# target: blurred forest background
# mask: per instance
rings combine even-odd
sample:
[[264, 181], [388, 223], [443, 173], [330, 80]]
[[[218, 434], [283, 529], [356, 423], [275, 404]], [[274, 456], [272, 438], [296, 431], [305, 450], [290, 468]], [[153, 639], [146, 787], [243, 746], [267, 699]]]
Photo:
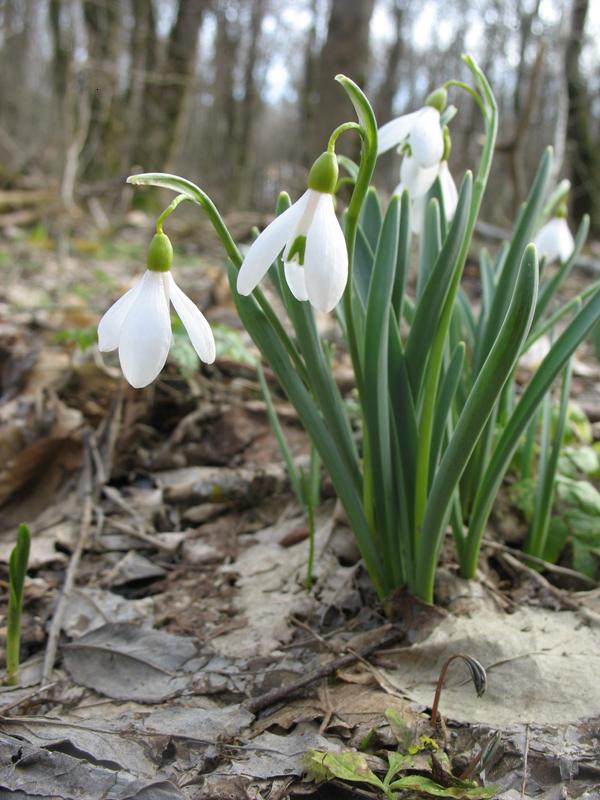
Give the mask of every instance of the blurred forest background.
[[[460, 58], [463, 51], [473, 53], [488, 75], [499, 101], [501, 121], [498, 150], [484, 218], [505, 225], [522, 200], [545, 144], [555, 146], [557, 176], [572, 179], [571, 211], [575, 218], [588, 211], [596, 237], [600, 234], [600, 3], [593, 0], [0, 0], [0, 226], [19, 225], [84, 212], [103, 222], [122, 212], [131, 198], [122, 181], [133, 171], [176, 171], [200, 183], [224, 211], [248, 209], [272, 210], [279, 189], [301, 190], [308, 166], [325, 145], [330, 131], [339, 122], [353, 118], [353, 110], [333, 77], [342, 71], [367, 89], [381, 124], [396, 115], [419, 107], [428, 93], [446, 79], [467, 77]], [[453, 91], [450, 99], [460, 111], [451, 125], [453, 144], [451, 167], [456, 176], [475, 164], [480, 150], [481, 121], [469, 96]], [[380, 186], [392, 190], [398, 179], [398, 158], [392, 153], [381, 159], [377, 175]]]

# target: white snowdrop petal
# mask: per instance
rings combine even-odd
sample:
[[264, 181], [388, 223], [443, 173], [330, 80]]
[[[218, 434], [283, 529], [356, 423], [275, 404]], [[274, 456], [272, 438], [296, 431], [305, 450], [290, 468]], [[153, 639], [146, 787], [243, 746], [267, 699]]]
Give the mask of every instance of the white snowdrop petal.
[[98, 326], [98, 346], [100, 351], [105, 352], [109, 352], [116, 349], [118, 346], [123, 323], [135, 300], [141, 288], [142, 281], [140, 279], [134, 287], [129, 290], [112, 305], [105, 313], [101, 319]]
[[312, 189], [307, 189], [297, 202], [298, 210], [298, 215], [295, 223], [282, 255], [284, 262], [288, 260], [289, 253], [295, 240], [300, 236], [306, 237], [311, 224], [322, 193]]
[[559, 218], [558, 248], [560, 261], [564, 263], [571, 255], [575, 247], [574, 239], [569, 229], [567, 220], [563, 218]]
[[237, 277], [237, 291], [243, 295], [249, 295], [264, 276], [293, 233], [299, 219], [303, 214], [306, 192], [298, 201], [276, 218], [265, 228], [251, 245], [244, 259]]
[[308, 300], [308, 295], [305, 277], [305, 269], [292, 262], [286, 262], [284, 265], [285, 277], [290, 290], [295, 298], [300, 301], [304, 301]]
[[169, 309], [165, 292], [165, 275], [161, 273], [146, 271], [142, 279], [139, 293], [123, 323], [119, 345], [119, 356], [122, 370], [129, 383], [136, 388], [141, 388], [152, 382], [164, 367], [170, 347], [172, 336]]
[[320, 200], [307, 238], [304, 267], [308, 298], [314, 307], [325, 312], [331, 311], [342, 298], [348, 277], [348, 256], [345, 240], [339, 223], [335, 214], [332, 196], [324, 193]]
[[440, 165], [439, 170], [439, 175], [444, 206], [444, 212], [447, 220], [449, 221], [453, 219], [456, 209], [458, 201], [458, 192], [453, 178], [448, 167], [447, 161], [443, 161]]
[[407, 189], [410, 195], [413, 200], [426, 194], [434, 183], [439, 171], [439, 164], [434, 164], [434, 166], [427, 168], [422, 167], [415, 159], [409, 156], [405, 156], [402, 162], [400, 176], [401, 177], [400, 186], [403, 189]]
[[216, 356], [216, 348], [213, 333], [207, 320], [196, 305], [177, 285], [172, 275], [168, 272], [167, 277], [170, 299], [186, 330], [193, 346], [201, 360], [206, 363], [213, 363]]
[[410, 133], [413, 126], [424, 109], [419, 110], [399, 117], [390, 121], [382, 126], [378, 131], [378, 155], [384, 153], [403, 142]]
[[562, 261], [569, 257], [574, 247], [574, 242], [565, 219], [554, 217], [547, 222], [539, 231], [534, 241], [539, 253], [540, 258], [544, 255], [548, 264], [558, 259]]
[[443, 134], [440, 124], [440, 115], [436, 108], [425, 107], [419, 115], [411, 131], [409, 140], [413, 157], [421, 166], [426, 168], [431, 167], [439, 163], [444, 151], [444, 143]]

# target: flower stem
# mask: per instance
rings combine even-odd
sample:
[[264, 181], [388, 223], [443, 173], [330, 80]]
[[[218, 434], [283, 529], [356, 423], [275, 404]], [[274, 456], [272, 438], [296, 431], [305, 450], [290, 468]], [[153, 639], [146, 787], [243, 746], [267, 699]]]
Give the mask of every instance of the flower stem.
[[173, 200], [165, 210], [161, 213], [156, 222], [156, 233], [159, 234], [163, 233], [163, 223], [178, 206], [182, 201], [189, 199], [186, 195], [180, 194]]
[[358, 132], [362, 135], [363, 131], [362, 127], [356, 122], [347, 122], [338, 126], [332, 133], [329, 140], [327, 148], [328, 152], [335, 152], [335, 144], [340, 135], [349, 130], [354, 130]]

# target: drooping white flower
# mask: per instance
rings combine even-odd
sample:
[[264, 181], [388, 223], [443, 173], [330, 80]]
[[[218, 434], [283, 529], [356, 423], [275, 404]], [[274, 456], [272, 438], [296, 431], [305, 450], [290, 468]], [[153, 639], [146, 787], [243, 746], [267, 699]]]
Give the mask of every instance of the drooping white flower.
[[563, 263], [567, 260], [574, 250], [575, 245], [573, 237], [569, 229], [567, 221], [563, 216], [557, 216], [552, 218], [540, 229], [535, 238], [534, 242], [538, 250], [540, 257], [544, 256], [548, 264], [558, 259]]
[[309, 300], [314, 307], [325, 312], [331, 311], [339, 302], [344, 292], [348, 275], [348, 256], [344, 236], [334, 211], [333, 192], [337, 178], [337, 165], [334, 154], [326, 153], [326, 171], [315, 173], [315, 168], [323, 158], [318, 159], [309, 176], [309, 188], [293, 205], [275, 219], [257, 238], [250, 247], [244, 259], [237, 278], [237, 291], [243, 295], [249, 295], [255, 288], [283, 249], [284, 272], [289, 288], [296, 299], [300, 301]]
[[439, 177], [442, 198], [446, 220], [451, 221], [454, 216], [458, 202], [458, 192], [453, 178], [448, 167], [448, 161], [443, 159], [435, 168], [435, 173], [432, 181], [423, 192], [421, 187], [429, 182], [422, 176], [418, 176], [412, 184], [400, 183], [395, 191], [400, 194], [404, 188], [408, 189], [411, 199], [411, 229], [416, 235], [421, 235], [423, 230], [427, 203], [427, 193], [435, 181]]
[[419, 110], [392, 120], [381, 127], [378, 132], [378, 155], [406, 143], [410, 146], [411, 153], [417, 165], [424, 168], [432, 167], [441, 160], [444, 149], [444, 141], [442, 129], [440, 123], [440, 110], [428, 105]]
[[120, 364], [126, 379], [135, 388], [142, 388], [149, 384], [158, 376], [166, 361], [172, 341], [172, 335], [169, 303], [171, 302], [180, 318], [200, 359], [206, 363], [212, 363], [215, 359], [215, 341], [207, 320], [197, 307], [177, 285], [169, 271], [148, 268], [137, 284], [111, 306], [101, 319], [98, 328], [99, 350], [105, 353], [118, 348]]
[[429, 96], [426, 106], [413, 113], [402, 116], [385, 124], [378, 132], [378, 149], [379, 155], [396, 146], [403, 155], [400, 174], [400, 182], [395, 192], [401, 193], [404, 189], [408, 190], [411, 200], [411, 227], [413, 232], [420, 235], [423, 229], [427, 194], [439, 176], [446, 220], [451, 220], [455, 213], [458, 197], [456, 186], [448, 168], [449, 138], [447, 144], [441, 124], [441, 111], [446, 104], [447, 96], [445, 89], [440, 89]]

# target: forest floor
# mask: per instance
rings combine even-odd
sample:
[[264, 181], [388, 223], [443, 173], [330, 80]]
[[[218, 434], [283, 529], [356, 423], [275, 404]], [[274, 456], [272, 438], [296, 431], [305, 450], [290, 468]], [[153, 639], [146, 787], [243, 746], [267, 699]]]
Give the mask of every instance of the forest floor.
[[[159, 379], [146, 390], [134, 391], [123, 382], [115, 355], [101, 357], [94, 343], [98, 317], [143, 269], [151, 222], [134, 214], [112, 242], [73, 237], [69, 255], [60, 261], [44, 228], [6, 238], [0, 250], [0, 583], [7, 589], [7, 562], [18, 522], [30, 523], [33, 537], [23, 616], [21, 686], [0, 688], [0, 798], [216, 800], [383, 797], [368, 776], [384, 774], [393, 754], [405, 753], [398, 774], [407, 779], [398, 796], [527, 798], [600, 798], [600, 592], [595, 582], [564, 567], [540, 572], [525, 564], [518, 547], [527, 525], [504, 491], [483, 549], [478, 580], [461, 580], [448, 542], [436, 587], [437, 607], [430, 608], [399, 592], [385, 614], [371, 588], [326, 477], [317, 522], [313, 589], [305, 589], [308, 536], [306, 521], [292, 495], [252, 363], [253, 348], [238, 323], [216, 249], [196, 250], [198, 235], [178, 237], [174, 276], [214, 324], [219, 348], [216, 364], [199, 369], [184, 335], [176, 329], [174, 352]], [[589, 347], [583, 347], [576, 362], [573, 393], [586, 410], [598, 439], [600, 369]], [[477, 658], [487, 670], [487, 692], [478, 698], [464, 663], [452, 664], [441, 699], [441, 719], [433, 726], [430, 711], [443, 662], [458, 652]], [[321, 785], [306, 780], [306, 752], [368, 754], [353, 761], [337, 760], [337, 780]], [[277, 410], [295, 458], [306, 460], [309, 446], [292, 409], [273, 386]], [[336, 376], [344, 392], [351, 391], [351, 372], [339, 351]], [[466, 773], [495, 792], [457, 785], [452, 776]], [[0, 637], [6, 634], [6, 591], [0, 594]], [[591, 279], [578, 272], [567, 291]]]

